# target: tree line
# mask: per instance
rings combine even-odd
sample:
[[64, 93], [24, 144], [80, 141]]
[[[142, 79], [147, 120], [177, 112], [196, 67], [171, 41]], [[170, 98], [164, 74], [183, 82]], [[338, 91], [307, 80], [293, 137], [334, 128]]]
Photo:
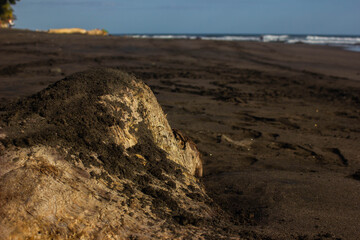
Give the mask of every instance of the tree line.
[[20, 1], [18, 0], [0, 0], [0, 21], [3, 22], [7, 22], [15, 19], [15, 14], [14, 16], [13, 10], [11, 6], [11, 5], [16, 4], [17, 1]]

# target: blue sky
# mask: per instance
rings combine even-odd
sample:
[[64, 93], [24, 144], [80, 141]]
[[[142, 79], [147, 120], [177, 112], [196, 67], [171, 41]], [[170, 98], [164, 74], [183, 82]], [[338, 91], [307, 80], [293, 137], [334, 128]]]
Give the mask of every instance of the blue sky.
[[45, 30], [50, 28], [77, 27], [88, 29], [99, 28], [107, 29], [111, 33], [280, 33], [299, 34], [303, 33], [316, 34], [349, 34], [360, 35], [360, 0], [21, 0], [14, 7], [17, 17], [16, 28], [40, 29]]

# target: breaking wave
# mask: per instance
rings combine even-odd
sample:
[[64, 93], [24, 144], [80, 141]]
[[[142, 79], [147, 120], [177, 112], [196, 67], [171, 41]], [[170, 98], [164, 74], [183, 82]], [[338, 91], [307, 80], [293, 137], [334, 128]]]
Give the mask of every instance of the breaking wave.
[[[340, 46], [350, 50], [353, 49], [359, 49], [360, 41], [360, 36], [326, 35], [288, 35], [270, 34], [266, 35], [258, 34], [233, 34], [235, 35], [227, 34], [229, 35], [221, 34], [136, 34], [132, 35], [126, 35], [127, 37], [136, 38], [168, 39], [188, 39], [193, 40], [197, 39], [204, 40], [227, 41], [243, 41], [266, 42], [279, 42], [291, 44], [299, 43], [308, 44], [316, 44], [325, 45]], [[349, 47], [354, 46], [351, 48]]]

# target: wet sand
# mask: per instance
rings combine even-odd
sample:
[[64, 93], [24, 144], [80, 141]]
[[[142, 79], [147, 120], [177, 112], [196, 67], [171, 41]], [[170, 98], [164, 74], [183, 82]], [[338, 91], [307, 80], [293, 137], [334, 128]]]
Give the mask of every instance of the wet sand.
[[360, 122], [360, 53], [325, 46], [295, 45], [276, 43], [205, 41], [199, 40], [161, 40], [73, 35], [54, 35], [14, 30], [0, 30], [0, 98], [2, 104], [37, 92], [50, 84], [76, 72], [98, 67], [113, 67], [133, 74], [144, 81], [151, 87], [163, 108], [171, 125], [187, 134], [198, 146], [204, 157], [204, 176], [202, 180], [209, 194], [221, 208], [228, 212], [232, 222], [241, 230], [254, 231], [274, 239], [359, 239], [360, 232]]

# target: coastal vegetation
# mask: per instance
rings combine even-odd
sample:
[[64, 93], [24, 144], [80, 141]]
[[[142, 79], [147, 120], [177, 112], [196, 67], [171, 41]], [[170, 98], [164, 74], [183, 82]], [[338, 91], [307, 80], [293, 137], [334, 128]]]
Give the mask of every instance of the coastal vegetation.
[[16, 18], [13, 12], [13, 8], [10, 6], [16, 4], [16, 1], [20, 1], [18, 0], [0, 0], [0, 21], [1, 25], [5, 23], [6, 24], [12, 21]]

